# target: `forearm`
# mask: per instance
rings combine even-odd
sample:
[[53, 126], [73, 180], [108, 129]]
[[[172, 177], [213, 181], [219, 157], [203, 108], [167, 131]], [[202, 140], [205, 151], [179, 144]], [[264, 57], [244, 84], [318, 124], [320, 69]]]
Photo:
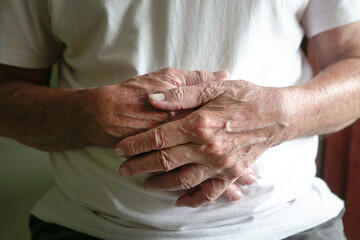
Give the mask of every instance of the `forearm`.
[[71, 89], [56, 89], [33, 84], [26, 81], [14, 80], [4, 84], [0, 85], [0, 113], [0, 135], [11, 138], [30, 146], [46, 151], [57, 151], [77, 148], [92, 145], [82, 136], [81, 132], [84, 127], [80, 125], [86, 123], [79, 101], [79, 90]]
[[292, 120], [293, 130], [293, 134], [291, 138], [306, 136], [317, 134], [327, 134], [335, 132], [348, 126], [360, 118], [360, 59], [353, 58], [341, 60], [333, 64], [326, 68], [311, 81], [302, 85], [284, 88], [284, 99], [287, 111]]
[[[35, 70], [31, 70], [32, 78], [25, 81], [10, 79], [22, 79], [29, 75], [27, 70], [4, 66], [2, 72], [0, 64], [0, 72], [4, 73], [0, 80], [0, 136], [12, 138], [30, 146], [46, 151], [60, 151], [90, 146], [95, 146], [107, 148], [114, 148], [122, 138], [142, 132], [155, 127], [173, 119], [181, 118], [192, 111], [181, 111], [174, 114], [154, 108], [146, 99], [147, 93], [163, 91], [187, 84], [197, 84], [210, 81], [222, 80], [229, 75], [226, 71], [217, 73], [197, 71], [190, 71], [168, 68], [140, 76], [135, 76], [120, 84], [94, 88], [76, 89], [55, 89], [44, 86], [48, 78], [46, 72], [42, 71], [42, 79], [37, 75]], [[22, 73], [22, 78], [17, 77], [18, 72]], [[33, 84], [31, 82], [41, 83], [39, 85]]]

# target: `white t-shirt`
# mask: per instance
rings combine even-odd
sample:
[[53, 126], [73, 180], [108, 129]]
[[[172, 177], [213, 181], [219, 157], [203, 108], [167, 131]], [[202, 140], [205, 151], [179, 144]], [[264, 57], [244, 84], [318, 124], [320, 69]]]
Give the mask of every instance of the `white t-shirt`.
[[[214, 71], [224, 69], [229, 69], [231, 79], [244, 79], [260, 85], [278, 87], [300, 84], [312, 79], [312, 71], [300, 48], [304, 33], [310, 37], [327, 30], [360, 20], [360, 0], [280, 0], [276, 1], [254, 0], [175, 1], [89, 0], [8, 0], [0, 2], [0, 63], [29, 68], [39, 68], [50, 67], [55, 61], [59, 61], [60, 76], [59, 87], [84, 88], [120, 83], [133, 76], [140, 75], [166, 67], [173, 67], [182, 69]], [[243, 198], [235, 203], [221, 198], [213, 205], [198, 208], [174, 207], [177, 194], [169, 192], [151, 192], [144, 189], [141, 182], [149, 175], [123, 177], [118, 174], [118, 167], [123, 160], [115, 157], [112, 150], [93, 147], [50, 154], [56, 184], [35, 206], [32, 213], [41, 219], [58, 224], [104, 239], [280, 239], [320, 224], [336, 216], [343, 207], [343, 202], [331, 193], [323, 181], [315, 177], [315, 160], [318, 140], [316, 136], [286, 142], [267, 151], [251, 166], [257, 177], [256, 184], [242, 187]]]

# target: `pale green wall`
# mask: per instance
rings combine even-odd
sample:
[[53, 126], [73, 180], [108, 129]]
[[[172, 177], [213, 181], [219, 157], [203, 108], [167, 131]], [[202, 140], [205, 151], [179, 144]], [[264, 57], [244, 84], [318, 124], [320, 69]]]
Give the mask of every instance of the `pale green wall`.
[[38, 151], [20, 144], [12, 140], [0, 137], [0, 224], [0, 239], [7, 240], [25, 240], [30, 239], [28, 227], [28, 222], [29, 212], [31, 208], [35, 203], [50, 187], [54, 181], [50, 170], [48, 154], [43, 152]]

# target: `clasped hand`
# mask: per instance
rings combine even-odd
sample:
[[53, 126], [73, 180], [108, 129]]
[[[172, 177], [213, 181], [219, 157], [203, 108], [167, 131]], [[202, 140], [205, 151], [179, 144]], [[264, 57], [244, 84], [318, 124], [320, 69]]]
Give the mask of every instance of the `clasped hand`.
[[226, 81], [209, 82], [191, 86], [184, 86], [148, 96], [150, 103], [158, 109], [175, 111], [177, 110], [199, 108], [183, 118], [172, 122], [166, 123], [150, 130], [124, 139], [119, 143], [115, 152], [119, 156], [132, 157], [120, 166], [119, 173], [125, 176], [153, 172], [162, 172], [146, 179], [145, 187], [150, 190], [163, 190], [170, 191], [191, 189], [197, 187], [195, 191], [190, 194], [184, 194], [178, 198], [176, 205], [183, 206], [196, 207], [213, 202], [229, 188], [238, 179], [244, 183], [255, 180], [248, 167], [267, 149], [289, 139], [291, 126], [283, 106], [283, 98], [280, 88], [261, 87], [242, 80]]

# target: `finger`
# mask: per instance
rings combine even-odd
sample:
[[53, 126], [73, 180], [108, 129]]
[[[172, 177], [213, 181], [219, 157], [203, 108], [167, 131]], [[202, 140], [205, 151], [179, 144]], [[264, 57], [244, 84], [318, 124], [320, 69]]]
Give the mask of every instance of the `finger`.
[[174, 169], [180, 166], [193, 162], [198, 162], [200, 155], [196, 154], [194, 149], [191, 144], [186, 144], [162, 150], [156, 151], [151, 152], [126, 161], [120, 165], [119, 169], [119, 173], [124, 176], [127, 176], [152, 172], [164, 171], [166, 172]]
[[206, 166], [195, 164], [191, 164], [193, 165], [188, 165], [181, 168], [177, 171], [167, 172], [169, 173], [159, 175], [151, 176], [145, 180], [145, 188], [149, 190], [173, 191], [190, 189], [198, 185], [213, 175], [210, 170]]
[[115, 155], [119, 157], [137, 155], [141, 153], [149, 152], [153, 150], [163, 149], [190, 142], [193, 137], [186, 131], [183, 126], [186, 122], [185, 118], [182, 119], [166, 123], [160, 126], [139, 134], [125, 138], [118, 144], [115, 150]]
[[224, 81], [222, 82], [212, 82], [191, 86], [185, 86], [171, 89], [165, 92], [161, 93], [150, 94], [149, 99], [150, 103], [155, 107], [164, 110], [172, 110], [189, 109], [201, 106], [206, 103], [216, 98], [225, 92], [224, 91], [228, 88], [224, 86], [230, 81]]
[[232, 183], [226, 190], [222, 195], [231, 201], [236, 201], [240, 200], [242, 195], [241, 190], [236, 184]]
[[229, 75], [228, 71], [226, 70], [219, 71], [215, 72], [199, 71], [193, 71], [183, 70], [172, 68], [166, 68], [159, 71], [163, 71], [165, 76], [174, 84], [178, 86], [185, 86], [196, 85], [202, 83], [220, 80], [224, 80], [228, 79]]
[[254, 171], [250, 168], [248, 168], [244, 174], [237, 179], [237, 182], [241, 184], [242, 185], [250, 185], [254, 183], [255, 183], [256, 179], [256, 177]]
[[232, 184], [231, 182], [216, 178], [213, 178], [206, 180], [203, 184], [200, 190], [196, 192], [192, 195], [184, 195], [178, 198], [176, 202], [176, 206], [198, 207], [214, 201], [221, 195], [223, 194], [228, 187]]

